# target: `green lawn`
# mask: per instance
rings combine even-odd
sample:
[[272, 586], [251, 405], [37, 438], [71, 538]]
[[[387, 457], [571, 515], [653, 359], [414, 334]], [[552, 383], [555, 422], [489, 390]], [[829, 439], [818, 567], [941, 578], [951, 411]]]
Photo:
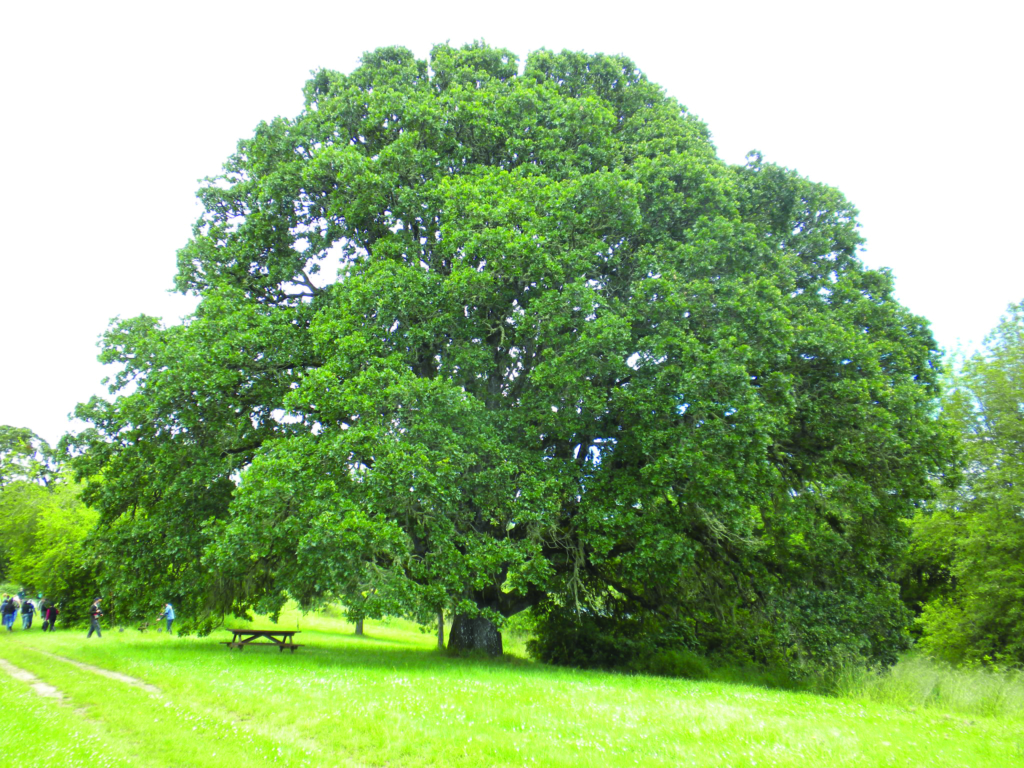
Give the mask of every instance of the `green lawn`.
[[[86, 640], [84, 631], [63, 629], [54, 634], [18, 630], [0, 635], [0, 658], [61, 691], [63, 700], [39, 697], [30, 685], [0, 669], [0, 750], [19, 765], [74, 766], [299, 766], [570, 765], [593, 766], [1000, 766], [1024, 765], [1024, 716], [1016, 706], [995, 715], [964, 714], [948, 707], [881, 703], [865, 698], [834, 698], [721, 683], [638, 677], [552, 668], [515, 657], [500, 661], [452, 659], [433, 650], [434, 638], [399, 620], [386, 625], [367, 623], [367, 637], [353, 638], [350, 626], [330, 618], [288, 614], [281, 626], [303, 630], [297, 639], [307, 646], [293, 654], [263, 647], [231, 652], [217, 642], [231, 637], [222, 632], [203, 640], [107, 629], [102, 639]], [[54, 655], [127, 675], [159, 689], [159, 694], [58, 659]]]

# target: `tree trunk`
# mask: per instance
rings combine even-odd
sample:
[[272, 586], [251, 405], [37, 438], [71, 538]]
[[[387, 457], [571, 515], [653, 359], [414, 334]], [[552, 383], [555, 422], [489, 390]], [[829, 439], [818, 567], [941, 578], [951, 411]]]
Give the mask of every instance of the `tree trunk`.
[[444, 614], [443, 610], [438, 610], [437, 614], [438, 628], [437, 636], [438, 648], [440, 650], [444, 650], [445, 646], [444, 635]]
[[355, 636], [363, 636], [364, 632], [363, 631], [363, 621], [362, 617], [355, 620]]
[[449, 636], [448, 649], [455, 654], [468, 651], [482, 651], [491, 656], [501, 656], [503, 652], [502, 645], [502, 636], [493, 622], [483, 617], [470, 618], [457, 613], [454, 618]]

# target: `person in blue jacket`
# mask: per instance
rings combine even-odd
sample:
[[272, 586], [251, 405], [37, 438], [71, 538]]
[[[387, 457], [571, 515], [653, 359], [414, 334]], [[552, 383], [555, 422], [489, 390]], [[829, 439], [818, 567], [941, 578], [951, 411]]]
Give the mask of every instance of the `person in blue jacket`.
[[166, 603], [164, 607], [163, 612], [159, 618], [164, 618], [167, 622], [167, 631], [170, 635], [172, 624], [175, 618], [175, 613], [171, 603]]

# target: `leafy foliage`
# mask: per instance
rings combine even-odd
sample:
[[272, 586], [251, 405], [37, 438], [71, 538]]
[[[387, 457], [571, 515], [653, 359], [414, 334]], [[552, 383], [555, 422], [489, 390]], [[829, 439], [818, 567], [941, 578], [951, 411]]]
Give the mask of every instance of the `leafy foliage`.
[[80, 488], [70, 481], [63, 481], [59, 475], [51, 478], [48, 487], [25, 481], [14, 481], [0, 489], [0, 533], [8, 558], [7, 578], [25, 588], [30, 594], [43, 593], [50, 602], [60, 603], [64, 621], [73, 621], [83, 616], [97, 589], [97, 569], [90, 546], [98, 515], [79, 499]]
[[0, 424], [0, 489], [16, 481], [34, 482], [46, 485], [53, 481], [59, 462], [55, 453], [48, 443], [27, 428], [19, 428]]
[[169, 595], [212, 622], [222, 611], [278, 611], [289, 594], [308, 607], [335, 598], [365, 600], [366, 616], [398, 609], [424, 615], [449, 606], [459, 618], [498, 622], [545, 599], [566, 613], [605, 606], [610, 594], [661, 622], [691, 615], [696, 645], [722, 644], [810, 665], [841, 655], [889, 660], [902, 641], [903, 613], [892, 585], [893, 560], [905, 544], [905, 518], [932, 490], [926, 478], [946, 461], [945, 437], [931, 414], [937, 391], [937, 351], [926, 325], [892, 299], [892, 277], [859, 263], [856, 212], [839, 192], [752, 156], [742, 168], [718, 160], [706, 127], [622, 57], [538, 51], [523, 66], [509, 51], [477, 45], [434, 48], [428, 64], [399, 47], [374, 50], [351, 75], [321, 70], [306, 84], [303, 113], [261, 124], [199, 194], [206, 210], [179, 256], [178, 288], [201, 296], [195, 317], [166, 329], [150, 317], [116, 322], [105, 336], [104, 360], [121, 365], [108, 401], [95, 399], [77, 412], [94, 427], [76, 438], [83, 474], [104, 479], [86, 495], [101, 511], [117, 561], [140, 563], [115, 575], [120, 589]]
[[934, 510], [915, 521], [915, 544], [924, 562], [950, 575], [949, 587], [932, 595], [922, 611], [923, 647], [938, 657], [955, 662], [987, 660], [1024, 664], [1024, 302], [1009, 307], [1008, 313], [987, 340], [986, 349], [965, 362], [947, 396], [944, 410], [959, 429], [966, 455], [963, 486], [941, 495]]

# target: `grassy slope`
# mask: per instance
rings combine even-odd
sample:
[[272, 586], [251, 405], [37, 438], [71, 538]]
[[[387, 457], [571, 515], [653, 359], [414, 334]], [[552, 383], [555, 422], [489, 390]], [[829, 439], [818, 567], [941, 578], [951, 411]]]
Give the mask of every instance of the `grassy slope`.
[[[0, 755], [19, 756], [24, 732], [34, 733], [29, 765], [221, 766], [234, 764], [303, 766], [562, 765], [599, 766], [1009, 766], [1024, 763], [1024, 714], [1015, 710], [996, 716], [965, 715], [939, 709], [823, 697], [728, 684], [625, 676], [553, 668], [516, 659], [495, 662], [452, 659], [432, 651], [433, 638], [402, 622], [367, 624], [368, 638], [353, 638], [350, 628], [333, 619], [290, 615], [281, 621], [289, 629], [301, 623], [303, 649], [292, 655], [265, 648], [230, 651], [216, 642], [225, 638], [186, 639], [151, 633], [106, 631], [103, 640], [86, 640], [83, 632], [65, 629], [49, 635], [34, 630], [0, 635], [0, 656], [60, 689], [67, 697], [62, 703], [36, 697], [25, 684], [0, 673]], [[132, 675], [161, 689], [159, 696], [46, 656], [43, 651]]]

